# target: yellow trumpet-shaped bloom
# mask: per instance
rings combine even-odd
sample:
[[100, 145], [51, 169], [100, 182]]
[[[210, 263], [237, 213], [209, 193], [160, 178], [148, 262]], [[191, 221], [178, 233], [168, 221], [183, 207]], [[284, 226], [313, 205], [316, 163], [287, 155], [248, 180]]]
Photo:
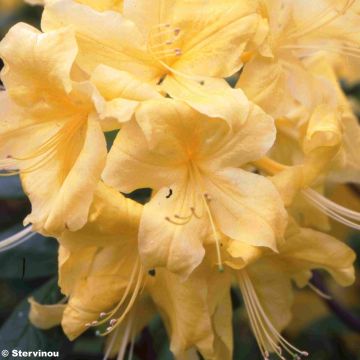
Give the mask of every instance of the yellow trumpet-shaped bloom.
[[126, 346], [134, 341], [135, 335], [141, 330], [158, 310], [161, 314], [171, 337], [171, 349], [176, 357], [184, 356], [190, 348], [197, 348], [207, 359], [230, 359], [232, 352], [231, 312], [230, 291], [231, 280], [230, 273], [220, 274], [206, 261], [185, 282], [178, 276], [164, 269], [151, 270], [151, 276], [144, 273], [139, 262], [137, 243], [137, 235], [142, 210], [142, 206], [126, 198], [113, 189], [100, 183], [97, 188], [90, 212], [88, 222], [81, 230], [74, 232], [66, 231], [59, 239], [60, 244], [59, 263], [59, 284], [62, 292], [67, 298], [67, 302], [54, 305], [40, 305], [34, 299], [30, 299], [31, 308], [30, 319], [35, 326], [45, 329], [50, 328], [61, 323], [67, 336], [72, 340], [91, 327], [105, 326], [104, 334], [109, 334], [105, 354], [105, 359], [118, 353], [120, 359], [124, 358]]
[[[241, 55], [245, 47], [257, 31], [260, 17], [256, 12], [256, 4], [251, 1], [235, 2], [231, 0], [211, 1], [207, 0], [181, 1], [158, 0], [149, 2], [142, 0], [125, 2], [123, 14], [111, 11], [103, 12], [94, 11], [91, 7], [79, 4], [72, 0], [57, 0], [47, 4], [42, 20], [42, 28], [46, 31], [60, 28], [70, 24], [75, 31], [80, 51], [77, 60], [81, 68], [89, 74], [101, 63], [123, 71], [128, 71], [142, 81], [160, 85], [158, 90], [172, 97], [186, 101], [193, 107], [210, 116], [223, 118], [231, 122], [236, 116], [234, 108], [241, 99], [241, 94], [236, 90], [230, 88], [222, 78], [233, 75], [242, 67]], [[218, 77], [218, 82], [203, 81], [210, 77]]]
[[[111, 326], [117, 327], [130, 311], [144, 285], [144, 275], [138, 254], [137, 245], [137, 233], [141, 214], [142, 206], [131, 200], [125, 198], [114, 190], [100, 183], [97, 188], [92, 206], [91, 206], [88, 223], [81, 230], [74, 232], [67, 231], [58, 239], [61, 245], [59, 259], [59, 283], [61, 290], [69, 299], [63, 314], [62, 323], [65, 332], [70, 339], [74, 339], [89, 327], [107, 323]], [[114, 326], [118, 320], [118, 324]]]
[[[317, 269], [323, 269], [329, 272], [338, 283], [343, 286], [350, 286], [356, 280], [353, 265], [355, 258], [355, 253], [344, 243], [326, 234], [306, 228], [300, 228], [295, 222], [291, 221], [285, 235], [285, 242], [279, 245], [279, 254], [264, 252], [262, 256], [256, 258], [246, 267], [236, 271], [239, 286], [242, 293], [252, 329], [256, 338], [264, 359], [269, 359], [269, 353], [275, 353], [281, 358], [287, 353], [295, 357], [307, 356], [306, 351], [301, 351], [289, 343], [280, 333], [288, 324], [291, 319], [291, 309], [293, 301], [293, 291], [291, 283], [292, 279], [300, 288], [308, 285], [312, 275], [311, 271]], [[319, 291], [311, 286], [314, 290]]]
[[[249, 162], [259, 158], [269, 150], [274, 140], [274, 124], [272, 119], [256, 106], [250, 103], [243, 96], [243, 106], [237, 108], [238, 119], [229, 126], [223, 120], [209, 118], [197, 112], [183, 102], [167, 99], [150, 101], [140, 107], [137, 113], [137, 122], [133, 121], [124, 126], [111, 149], [103, 177], [106, 182], [124, 192], [130, 192], [139, 188], [151, 187], [155, 192], [153, 198], [145, 207], [140, 228], [140, 251], [144, 265], [149, 269], [160, 266], [165, 266], [171, 271], [187, 275], [202, 262], [204, 255], [203, 242], [211, 233], [219, 251], [221, 245], [218, 233], [221, 232], [234, 239], [258, 246], [264, 246], [276, 250], [277, 238], [281, 237], [286, 221], [286, 214], [279, 195], [269, 180], [263, 177], [238, 168]], [[221, 271], [222, 263], [219, 255], [218, 264]]]
[[119, 123], [130, 119], [140, 99], [160, 96], [150, 85], [139, 83], [128, 74], [114, 71], [105, 67], [99, 67], [88, 81], [75, 82], [72, 77], [77, 78], [81, 73], [74, 63], [77, 53], [77, 47], [73, 32], [69, 29], [62, 29], [44, 34], [33, 28], [24, 24], [19, 24], [12, 28], [0, 44], [0, 55], [6, 64], [1, 76], [7, 91], [0, 93], [0, 168], [8, 171], [7, 175], [21, 173], [23, 186], [32, 203], [32, 212], [25, 221], [33, 224], [33, 230], [47, 234], [58, 235], [67, 228], [74, 231], [80, 228], [86, 223], [89, 208], [106, 159], [107, 151], [103, 131], [121, 126]]
[[333, 53], [338, 53], [356, 58], [360, 57], [359, 47], [360, 43], [360, 19], [355, 10], [356, 0], [343, 0], [339, 1], [329, 0], [312, 1], [308, 0], [283, 1], [279, 0], [263, 0], [262, 5], [262, 13], [269, 21], [270, 30], [267, 42], [271, 50], [271, 54], [255, 54], [247, 64], [237, 85], [242, 88], [248, 96], [266, 111], [276, 117], [290, 116], [295, 106], [300, 104], [308, 108], [317, 94], [312, 85], [312, 78], [305, 68], [303, 60], [313, 56], [322, 51]]

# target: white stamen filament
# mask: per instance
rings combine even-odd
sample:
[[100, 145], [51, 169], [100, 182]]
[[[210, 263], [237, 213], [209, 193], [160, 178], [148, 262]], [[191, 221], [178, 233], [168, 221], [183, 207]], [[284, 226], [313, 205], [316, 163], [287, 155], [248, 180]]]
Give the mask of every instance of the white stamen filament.
[[108, 360], [108, 359], [113, 348], [115, 343], [115, 341], [117, 337], [120, 330], [120, 328], [117, 328], [116, 331], [111, 334], [111, 339], [107, 349], [104, 355], [103, 360]]
[[[317, 192], [312, 189], [307, 189], [302, 191], [303, 195], [318, 209], [325, 214], [331, 218], [347, 226], [360, 231], [360, 224], [357, 222], [360, 222], [360, 213], [349, 209], [337, 204], [326, 198]], [[355, 222], [351, 220], [357, 221]]]
[[331, 296], [326, 294], [315, 286], [313, 284], [309, 283], [308, 286], [312, 291], [314, 291], [317, 295], [326, 300], [332, 300], [332, 297]]
[[[98, 326], [109, 322], [109, 326], [107, 327], [105, 332], [98, 334], [101, 336], [105, 336], [113, 332], [117, 328], [118, 328], [128, 314], [131, 310], [138, 296], [141, 292], [143, 287], [145, 286], [144, 281], [144, 273], [141, 264], [138, 258], [131, 274], [130, 279], [126, 287], [123, 295], [121, 299], [114, 309], [108, 313], [100, 313], [100, 321], [94, 321], [89, 325], [94, 326]], [[124, 306], [125, 307], [120, 316], [116, 318], [116, 314], [120, 311], [120, 309]], [[134, 288], [132, 294], [130, 295], [132, 287]], [[126, 305], [125, 302], [130, 296], [129, 300]], [[88, 327], [88, 324], [85, 324], [85, 327]]]
[[305, 36], [324, 27], [325, 26], [330, 24], [343, 15], [352, 7], [356, 0], [347, 0], [341, 9], [339, 10], [335, 8], [335, 4], [326, 8], [321, 12], [314, 17], [316, 18], [312, 18], [306, 23], [300, 24], [302, 25], [297, 27], [299, 28], [290, 34], [289, 38], [295, 38], [297, 39]]
[[275, 328], [266, 314], [259, 300], [255, 290], [246, 270], [241, 270], [238, 275], [239, 284], [244, 300], [245, 305], [248, 313], [251, 326], [259, 346], [262, 355], [265, 360], [269, 360], [269, 352], [275, 353], [280, 359], [284, 360], [285, 358], [282, 352], [284, 350], [295, 358], [301, 358], [301, 356], [308, 356], [307, 352], [299, 350], [287, 341]]
[[21, 245], [21, 244], [35, 236], [37, 234], [34, 232], [32, 232], [32, 226], [29, 226], [24, 229], [13, 235], [1, 241], [0, 242], [0, 252], [4, 252], [9, 250], [17, 246]]
[[[54, 135], [50, 137], [31, 152], [24, 156], [10, 156], [6, 159], [0, 159], [0, 170], [5, 170], [7, 173], [0, 173], [0, 176], [9, 176], [28, 173], [36, 171], [48, 164], [61, 150], [68, 147], [73, 138], [73, 136], [83, 124], [82, 118], [79, 120], [69, 121], [62, 126]], [[5, 140], [7, 136], [16, 136], [17, 132], [22, 132], [23, 128], [12, 130], [5, 134], [0, 134], [0, 141], [3, 137]], [[21, 170], [19, 170], [19, 163], [32, 160], [32, 164], [27, 167], [21, 166]], [[30, 125], [27, 129], [31, 129], [35, 125]]]
[[129, 343], [129, 338], [130, 340], [132, 330], [133, 318], [134, 317], [130, 316], [127, 322], [124, 335], [123, 336], [121, 345], [119, 351], [118, 355], [117, 360], [123, 360], [125, 356], [127, 344]]

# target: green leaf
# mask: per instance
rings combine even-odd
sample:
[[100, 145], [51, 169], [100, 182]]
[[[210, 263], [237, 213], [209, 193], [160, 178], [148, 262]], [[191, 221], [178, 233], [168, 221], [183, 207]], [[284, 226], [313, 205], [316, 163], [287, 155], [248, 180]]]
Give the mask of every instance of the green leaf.
[[[59, 351], [61, 358], [65, 359], [71, 348], [70, 342], [67, 340], [60, 327], [45, 331], [36, 328], [28, 321], [29, 305], [27, 299], [24, 299], [16, 308], [0, 330], [0, 349], [10, 351], [14, 349], [25, 351]], [[42, 303], [53, 303], [59, 300], [60, 296], [58, 290], [57, 283], [57, 279], [52, 279], [39, 289], [32, 294], [36, 300]], [[8, 359], [13, 358], [10, 355]]]
[[5, 177], [0, 177], [0, 199], [18, 199], [26, 197], [22, 189], [22, 186], [20, 180], [18, 176], [7, 176]]
[[[10, 250], [0, 253], [0, 279], [23, 279], [27, 280], [54, 276], [57, 272], [57, 253], [58, 245], [55, 239], [42, 237], [40, 234], [37, 234], [22, 244]], [[19, 231], [23, 226], [18, 225], [5, 232], [0, 233], [0, 239], [3, 239]]]
[[149, 326], [149, 330], [151, 335], [153, 346], [157, 354], [157, 359], [162, 360], [173, 360], [174, 358], [170, 350], [169, 339], [164, 325], [159, 316], [157, 316], [150, 322]]

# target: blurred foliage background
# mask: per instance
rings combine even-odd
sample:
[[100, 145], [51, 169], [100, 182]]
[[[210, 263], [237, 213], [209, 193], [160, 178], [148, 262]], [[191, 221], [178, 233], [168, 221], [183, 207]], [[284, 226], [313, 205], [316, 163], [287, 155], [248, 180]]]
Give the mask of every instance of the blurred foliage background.
[[[26, 351], [36, 350], [59, 351], [61, 359], [95, 360], [103, 358], [104, 339], [89, 331], [71, 344], [63, 334], [60, 327], [49, 331], [41, 331], [33, 327], [28, 320], [28, 296], [34, 296], [38, 302], [52, 304], [62, 299], [57, 286], [57, 244], [55, 240], [36, 235], [31, 241], [26, 242], [16, 248], [0, 254], [0, 351], [15, 349]], [[345, 310], [345, 314], [359, 322], [359, 326], [357, 330], [344, 323], [339, 315], [329, 310], [324, 301], [309, 289], [298, 293], [294, 307], [294, 320], [285, 335], [297, 346], [310, 352], [310, 358], [314, 360], [360, 360], [360, 285], [360, 281], [350, 289], [331, 288], [334, 298]], [[18, 177], [0, 177], [0, 241], [22, 228], [21, 222], [30, 209], [30, 205], [23, 192]], [[155, 318], [149, 326], [139, 335], [135, 347], [135, 359], [163, 360], [172, 359], [165, 330], [160, 318]], [[235, 347], [234, 360], [255, 360], [261, 358], [249, 328], [239, 292], [234, 290], [232, 294], [234, 313], [234, 333]], [[20, 0], [0, 0], [0, 40], [12, 25], [20, 21], [32, 24], [38, 27], [41, 15], [41, 8], [24, 5]], [[336, 230], [339, 235], [345, 236], [360, 257], [360, 236], [347, 233], [345, 229], [337, 225]], [[341, 201], [345, 201], [347, 195], [351, 201], [360, 197], [358, 189], [348, 187], [345, 192], [346, 196], [340, 195]], [[344, 86], [349, 95], [360, 99], [360, 85], [349, 87]], [[145, 193], [138, 193], [133, 196], [140, 201], [144, 200]], [[360, 269], [359, 260], [356, 269]]]

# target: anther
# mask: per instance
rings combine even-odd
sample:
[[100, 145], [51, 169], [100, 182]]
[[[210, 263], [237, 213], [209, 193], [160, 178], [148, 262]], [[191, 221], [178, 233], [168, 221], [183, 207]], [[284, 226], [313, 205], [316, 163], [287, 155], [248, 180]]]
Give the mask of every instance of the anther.
[[182, 50], [178, 48], [173, 51], [175, 51], [175, 55], [177, 56], [181, 56], [182, 54]]
[[98, 321], [93, 321], [91, 324], [91, 326], [97, 326], [98, 325]]
[[88, 328], [91, 327], [91, 323], [86, 323], [85, 326], [86, 327]]
[[105, 312], [101, 312], [100, 314], [100, 318], [105, 318], [107, 314]]
[[156, 270], [154, 269], [152, 269], [148, 271], [148, 273], [150, 276], [155, 277], [156, 275]]
[[110, 326], [112, 327], [113, 326], [117, 323], [117, 319], [112, 319], [110, 322]]
[[109, 332], [111, 332], [113, 328], [110, 326], [108, 327], [107, 327], [106, 331]]
[[193, 207], [190, 208], [190, 209], [193, 216], [198, 219], [201, 219], [201, 215], [199, 215], [196, 213], [196, 209]]

